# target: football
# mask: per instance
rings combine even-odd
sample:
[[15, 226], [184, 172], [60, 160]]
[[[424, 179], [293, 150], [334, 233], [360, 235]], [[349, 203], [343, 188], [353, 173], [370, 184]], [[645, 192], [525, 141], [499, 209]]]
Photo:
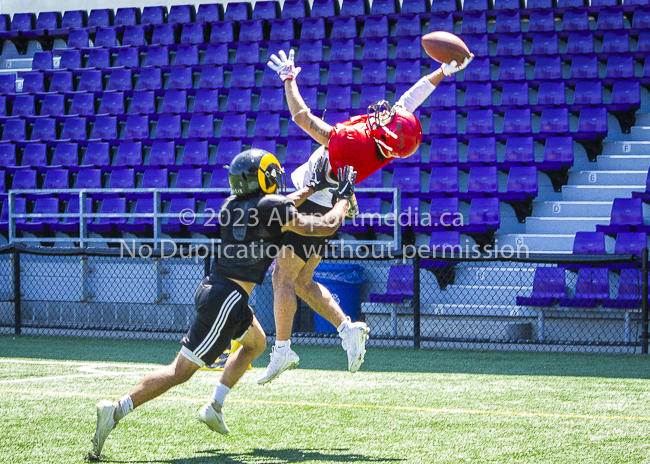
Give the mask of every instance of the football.
[[421, 43], [427, 54], [436, 61], [443, 63], [450, 63], [455, 60], [460, 63], [466, 58], [470, 56], [470, 52], [467, 46], [460, 38], [453, 34], [442, 31], [436, 31], [424, 35], [421, 39]]

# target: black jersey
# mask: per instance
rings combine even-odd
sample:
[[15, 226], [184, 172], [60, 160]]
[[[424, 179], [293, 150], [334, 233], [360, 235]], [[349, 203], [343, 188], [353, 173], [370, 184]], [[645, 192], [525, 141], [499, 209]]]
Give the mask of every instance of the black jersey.
[[227, 277], [247, 282], [261, 284], [270, 265], [279, 252], [284, 240], [285, 234], [281, 230], [284, 225], [291, 221], [299, 214], [293, 201], [282, 195], [269, 194], [246, 199], [240, 199], [236, 196], [232, 196], [225, 200], [221, 208], [219, 216], [221, 235], [221, 245], [212, 268], [212, 275]]

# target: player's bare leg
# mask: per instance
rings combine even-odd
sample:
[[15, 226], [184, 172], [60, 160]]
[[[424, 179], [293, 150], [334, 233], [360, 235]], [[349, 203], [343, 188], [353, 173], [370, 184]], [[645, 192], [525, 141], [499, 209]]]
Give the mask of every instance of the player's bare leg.
[[256, 318], [253, 318], [253, 322], [251, 326], [244, 336], [239, 342], [242, 346], [229, 356], [219, 383], [216, 387], [213, 395], [209, 402], [201, 408], [198, 414], [199, 420], [204, 423], [213, 431], [226, 435], [230, 431], [223, 418], [222, 408], [225, 401], [226, 396], [247, 370], [250, 363], [262, 354], [266, 348], [266, 336], [261, 326]]
[[276, 342], [270, 356], [270, 361], [265, 372], [258, 380], [258, 384], [264, 384], [277, 378], [281, 373], [298, 365], [299, 357], [290, 347], [290, 340], [294, 318], [297, 308], [295, 282], [300, 271], [304, 267], [305, 263], [301, 258], [295, 255], [291, 249], [283, 247], [280, 252], [273, 271], [274, 309], [274, 314], [276, 329]]
[[356, 322], [352, 323], [342, 310], [327, 288], [313, 280], [313, 273], [323, 257], [313, 254], [299, 273], [295, 283], [296, 294], [308, 304], [314, 311], [334, 325], [342, 339], [342, 344], [348, 355], [348, 368], [350, 372], [358, 371], [365, 358], [365, 343], [368, 337], [368, 326], [362, 322]]
[[179, 354], [171, 364], [146, 375], [130, 393], [116, 402], [105, 400], [100, 401], [96, 406], [97, 410], [97, 424], [95, 432], [92, 438], [92, 450], [87, 457], [92, 460], [99, 460], [106, 439], [111, 431], [121, 419], [135, 408], [161, 395], [171, 388], [190, 379], [194, 373], [198, 370], [199, 366]]

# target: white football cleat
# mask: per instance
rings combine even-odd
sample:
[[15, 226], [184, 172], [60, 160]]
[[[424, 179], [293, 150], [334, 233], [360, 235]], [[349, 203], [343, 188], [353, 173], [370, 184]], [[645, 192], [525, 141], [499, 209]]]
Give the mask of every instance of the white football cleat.
[[204, 423], [212, 430], [216, 432], [225, 435], [229, 435], [230, 431], [223, 418], [223, 413], [217, 411], [214, 407], [212, 402], [209, 402], [200, 409], [198, 413], [198, 420]]
[[103, 400], [96, 404], [97, 412], [97, 423], [95, 432], [92, 439], [92, 450], [88, 457], [92, 458], [99, 459], [106, 439], [117, 423], [114, 419], [114, 414], [117, 404], [114, 402], [107, 400]]
[[299, 363], [299, 356], [292, 350], [287, 347], [283, 354], [276, 350], [275, 346], [274, 346], [270, 355], [270, 362], [265, 372], [256, 382], [261, 385], [272, 381], [279, 377], [284, 371], [296, 367]]
[[365, 347], [365, 343], [368, 338], [369, 328], [365, 323], [361, 322], [352, 323], [348, 322], [347, 326], [340, 333], [342, 340], [342, 345], [348, 356], [348, 370], [353, 373], [357, 372], [364, 361], [366, 351]]

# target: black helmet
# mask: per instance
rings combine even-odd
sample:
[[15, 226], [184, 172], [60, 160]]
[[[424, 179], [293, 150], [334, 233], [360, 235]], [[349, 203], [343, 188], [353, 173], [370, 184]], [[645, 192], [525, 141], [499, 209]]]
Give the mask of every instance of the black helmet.
[[251, 149], [238, 154], [231, 163], [229, 169], [229, 180], [232, 194], [238, 196], [251, 196], [263, 193], [268, 194], [277, 192], [278, 188], [284, 190], [284, 171], [276, 157], [272, 154], [262, 149]]

